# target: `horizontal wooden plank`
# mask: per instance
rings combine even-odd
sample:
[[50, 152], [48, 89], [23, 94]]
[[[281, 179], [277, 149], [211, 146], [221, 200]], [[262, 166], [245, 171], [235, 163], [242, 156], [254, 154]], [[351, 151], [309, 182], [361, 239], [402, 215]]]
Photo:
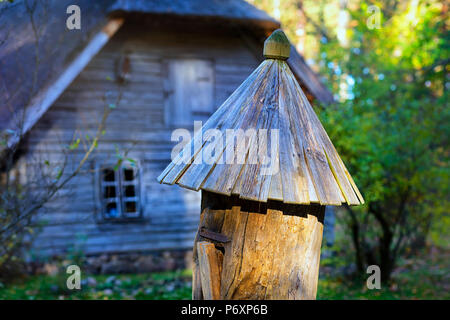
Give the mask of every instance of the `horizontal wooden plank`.
[[[181, 249], [191, 250], [194, 241], [190, 239], [170, 239], [165, 241], [141, 243], [134, 243], [115, 245], [110, 245], [106, 244], [102, 245], [88, 246], [83, 249], [84, 255], [92, 255], [106, 253], [115, 253], [139, 251], [147, 251], [170, 250], [183, 250]], [[48, 257], [54, 255], [60, 255], [69, 252], [72, 247], [64, 246], [56, 246], [56, 245], [49, 248], [33, 248], [34, 254], [39, 257]]]
[[[154, 100], [163, 102], [164, 93], [159, 87], [155, 88], [150, 87], [144, 92], [127, 89], [122, 91], [121, 96], [121, 102], [127, 103], [131, 103], [135, 100], [149, 103]], [[63, 101], [65, 100], [72, 101], [76, 99], [91, 99], [100, 101], [112, 94], [104, 90], [87, 90], [71, 87], [64, 92], [61, 96], [55, 103], [57, 105], [59, 101]], [[84, 106], [80, 105], [78, 106], [81, 108]]]
[[127, 241], [134, 238], [139, 239], [140, 237], [144, 238], [148, 235], [162, 235], [187, 231], [191, 231], [196, 229], [196, 221], [188, 220], [183, 223], [173, 224], [164, 224], [164, 225], [149, 223], [125, 223], [121, 224], [117, 223], [106, 224], [86, 223], [81, 222], [70, 225], [51, 225], [45, 226], [38, 236], [39, 242], [49, 238], [53, 239], [60, 238], [64, 239], [69, 238], [68, 231], [74, 234], [84, 235], [89, 238], [108, 237], [112, 239], [126, 237]]
[[191, 230], [184, 230], [181, 232], [165, 233], [167, 232], [155, 233], [129, 234], [120, 234], [110, 235], [106, 233], [97, 235], [73, 235], [70, 237], [52, 237], [41, 241], [35, 240], [33, 244], [35, 248], [43, 248], [41, 249], [56, 247], [62, 248], [66, 247], [68, 249], [76, 243], [82, 246], [84, 251], [90, 248], [103, 245], [105, 249], [110, 248], [111, 249], [125, 245], [139, 245], [145, 244], [147, 249], [161, 242], [179, 240], [194, 240], [196, 230], [194, 228]]

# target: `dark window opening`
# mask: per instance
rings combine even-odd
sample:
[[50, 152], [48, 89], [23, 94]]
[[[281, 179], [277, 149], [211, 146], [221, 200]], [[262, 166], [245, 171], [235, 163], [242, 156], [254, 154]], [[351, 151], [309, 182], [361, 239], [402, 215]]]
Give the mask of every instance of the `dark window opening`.
[[126, 197], [134, 197], [136, 196], [135, 189], [134, 185], [129, 185], [131, 186], [127, 186], [125, 187], [125, 191], [124, 193]]
[[116, 196], [116, 187], [114, 186], [106, 186], [104, 189], [104, 198], [115, 198]]
[[124, 176], [124, 180], [126, 181], [130, 181], [134, 180], [134, 170], [132, 169], [125, 169], [123, 170]]
[[113, 169], [104, 169], [103, 172], [103, 181], [106, 181], [111, 182], [115, 181], [115, 173]]
[[113, 202], [106, 204], [106, 214], [108, 218], [114, 218], [118, 217], [117, 203]]
[[125, 208], [127, 213], [132, 213], [136, 212], [136, 202], [125, 202]]
[[112, 221], [130, 220], [142, 217], [142, 213], [140, 201], [140, 181], [137, 167], [133, 166], [134, 167], [121, 166], [115, 170], [111, 167], [101, 169], [97, 177], [100, 178], [99, 185], [100, 189], [99, 196], [100, 206], [102, 210], [102, 216], [104, 220]]

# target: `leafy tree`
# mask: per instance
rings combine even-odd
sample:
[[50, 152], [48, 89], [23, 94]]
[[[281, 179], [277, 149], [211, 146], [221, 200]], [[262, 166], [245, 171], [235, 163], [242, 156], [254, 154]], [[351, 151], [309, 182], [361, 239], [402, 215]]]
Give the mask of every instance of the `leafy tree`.
[[[327, 80], [339, 103], [317, 110], [321, 119], [336, 147], [366, 199], [366, 205], [359, 207], [346, 207], [345, 223], [354, 244], [356, 265], [361, 273], [365, 272], [365, 265], [376, 264], [380, 266], [383, 280], [388, 281], [398, 258], [412, 248], [422, 245], [432, 225], [449, 223], [447, 214], [449, 189], [448, 150], [449, 123], [448, 92], [449, 33], [445, 24], [448, 19], [445, 5], [439, 1], [414, 1], [358, 1], [347, 3], [342, 1], [324, 2], [298, 1], [294, 4], [306, 18], [306, 31], [313, 44], [320, 38], [318, 45], [309, 47], [307, 55], [319, 57], [313, 61]], [[381, 24], [372, 26], [377, 17]], [[292, 25], [286, 25], [286, 29], [293, 29]], [[379, 10], [379, 17], [372, 16]], [[344, 24], [341, 17], [348, 17]]]

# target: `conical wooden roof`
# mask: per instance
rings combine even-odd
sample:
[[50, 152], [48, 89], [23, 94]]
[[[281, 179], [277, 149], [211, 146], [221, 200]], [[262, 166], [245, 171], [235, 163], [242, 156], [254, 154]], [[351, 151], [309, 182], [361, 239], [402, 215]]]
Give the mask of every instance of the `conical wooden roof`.
[[[295, 204], [319, 203], [323, 205], [340, 205], [344, 203], [355, 205], [364, 203], [363, 198], [302, 90], [286, 62], [283, 47], [278, 58], [273, 54], [264, 54], [272, 58], [264, 60], [259, 66], [222, 105], [210, 118], [193, 138], [161, 174], [158, 178], [159, 183], [174, 184], [193, 190], [204, 190], [227, 195], [237, 194], [244, 199], [264, 202], [269, 199]], [[227, 134], [241, 130], [255, 129], [259, 132], [268, 132], [266, 140], [250, 135], [246, 137], [246, 143], [239, 151], [242, 161], [226, 161], [229, 150], [235, 150], [233, 139], [226, 140]], [[275, 163], [273, 174], [266, 173], [269, 161]], [[278, 133], [278, 140], [271, 136], [272, 130]], [[212, 156], [205, 161], [205, 151]]]

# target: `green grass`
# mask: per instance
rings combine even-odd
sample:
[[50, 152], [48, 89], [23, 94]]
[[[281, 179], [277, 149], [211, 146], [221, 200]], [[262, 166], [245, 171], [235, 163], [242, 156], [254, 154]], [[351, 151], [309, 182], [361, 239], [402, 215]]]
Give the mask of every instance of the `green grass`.
[[0, 288], [0, 299], [25, 299], [29, 300], [42, 299], [95, 299], [99, 300], [122, 299], [149, 299], [153, 300], [164, 299], [190, 299], [191, 295], [191, 274], [190, 270], [147, 274], [98, 275], [87, 276], [82, 280], [81, 290], [68, 290], [66, 284], [66, 275], [50, 276], [32, 276], [8, 285], [2, 285]]
[[[90, 283], [83, 282], [81, 290], [71, 290], [65, 289], [65, 278], [57, 276], [32, 276], [19, 282], [0, 288], [0, 299], [98, 299], [102, 300], [117, 299], [191, 299], [191, 276], [189, 271], [150, 274], [104, 275], [90, 276]], [[340, 278], [323, 278], [319, 279], [318, 299], [446, 299], [450, 299], [449, 291], [441, 281], [444, 276], [443, 272], [434, 274], [430, 277], [429, 273], [416, 272], [404, 274], [396, 278], [389, 287], [384, 287], [380, 290], [368, 290], [365, 285], [365, 280], [348, 282]], [[95, 278], [96, 284], [91, 280]]]
[[428, 273], [414, 272], [400, 275], [394, 279], [390, 285], [381, 285], [381, 290], [369, 290], [365, 284], [366, 279], [348, 281], [340, 278], [325, 278], [319, 280], [318, 299], [331, 300], [351, 300], [355, 299], [360, 300], [383, 300], [414, 299], [450, 299], [449, 289], [439, 280], [444, 278], [443, 273], [431, 275]]
[[[182, 271], [144, 274], [102, 275], [91, 276], [82, 274], [82, 290], [68, 290], [66, 286], [66, 273], [55, 276], [31, 276], [6, 285], [0, 283], [0, 299], [98, 299], [102, 300], [119, 299], [191, 299], [191, 270]], [[450, 299], [450, 280], [448, 271], [448, 254], [431, 259], [424, 257], [401, 261], [401, 266], [395, 270], [392, 283], [388, 286], [384, 284], [380, 290], [369, 290], [366, 286], [366, 279], [347, 280], [338, 276], [333, 277], [322, 274], [318, 287], [317, 299]]]

